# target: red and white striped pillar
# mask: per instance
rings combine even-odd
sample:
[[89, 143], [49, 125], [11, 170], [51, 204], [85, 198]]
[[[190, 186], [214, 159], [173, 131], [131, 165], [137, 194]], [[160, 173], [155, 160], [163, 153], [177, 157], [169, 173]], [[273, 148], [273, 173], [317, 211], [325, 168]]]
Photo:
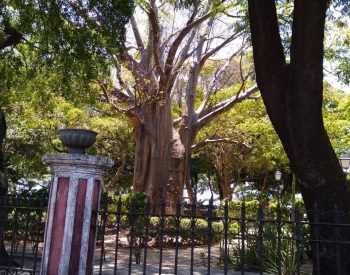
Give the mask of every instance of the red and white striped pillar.
[[113, 166], [113, 162], [111, 159], [88, 155], [78, 154], [48, 154], [43, 157], [43, 162], [51, 167], [52, 173], [52, 180], [50, 192], [44, 242], [44, 250], [42, 259], [41, 272], [42, 275], [93, 274], [93, 261], [95, 248], [97, 215], [102, 184], [102, 177], [105, 171]]

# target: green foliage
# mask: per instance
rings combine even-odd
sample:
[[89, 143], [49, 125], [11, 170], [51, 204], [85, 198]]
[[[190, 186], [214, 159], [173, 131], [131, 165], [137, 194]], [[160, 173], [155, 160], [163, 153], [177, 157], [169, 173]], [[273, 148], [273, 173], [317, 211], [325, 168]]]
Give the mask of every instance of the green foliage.
[[133, 2], [125, 0], [87, 1], [82, 6], [75, 1], [19, 1], [1, 1], [0, 6], [0, 20], [4, 24], [0, 31], [0, 43], [7, 38], [7, 25], [24, 35], [22, 41], [14, 47], [1, 49], [0, 76], [0, 87], [1, 95], [0, 104], [7, 115], [8, 127], [8, 136], [6, 142], [7, 165], [10, 176], [10, 183], [14, 184], [21, 178], [28, 180], [41, 178], [49, 171], [41, 162], [42, 155], [48, 152], [65, 150], [57, 139], [57, 130], [66, 127], [88, 128], [99, 132], [97, 143], [89, 152], [109, 156], [116, 161], [116, 168], [110, 171], [106, 181], [109, 188], [115, 187], [114, 175], [119, 166], [127, 167], [128, 173], [122, 173], [120, 189], [130, 188], [132, 168], [130, 164], [133, 158], [132, 153], [133, 143], [130, 138], [129, 125], [117, 117], [108, 105], [101, 102], [96, 83], [102, 75], [108, 75], [111, 55], [121, 53], [123, 49], [125, 34], [125, 26], [134, 9]]
[[[94, 147], [89, 150], [89, 154], [96, 154], [110, 157], [116, 161], [115, 169], [110, 170], [105, 182], [109, 189], [115, 188], [116, 183], [112, 180], [117, 169], [124, 163], [124, 169], [120, 181], [119, 190], [130, 188], [132, 180], [133, 144], [131, 137], [130, 125], [112, 112], [109, 105], [82, 97], [75, 97], [75, 102], [69, 101], [52, 91], [51, 78], [43, 78], [39, 76], [31, 81], [22, 83], [7, 90], [3, 90], [3, 96], [0, 100], [5, 112], [9, 114], [7, 118], [8, 129], [6, 141], [7, 166], [10, 174], [11, 183], [16, 183], [20, 178], [31, 179], [40, 179], [48, 173], [47, 167], [42, 164], [41, 157], [48, 152], [66, 150], [59, 141], [57, 135], [58, 129], [67, 128], [83, 128], [95, 130], [98, 134]], [[97, 99], [98, 91], [91, 88], [90, 93]]]
[[[111, 56], [123, 51], [125, 36], [125, 26], [133, 11], [133, 2], [126, 0], [85, 1], [83, 6], [77, 1], [33, 1], [27, 2], [19, 1], [4, 1], [0, 2], [1, 19], [22, 34], [24, 38], [16, 47], [1, 49], [0, 56], [11, 63], [12, 67], [6, 66], [6, 71], [4, 75], [7, 79], [7, 87], [11, 79], [10, 68], [20, 69], [20, 76], [29, 79], [41, 74], [42, 79], [50, 78], [51, 85], [63, 95], [73, 100], [78, 92], [84, 91], [85, 97], [91, 80], [95, 80], [102, 74], [108, 74]], [[7, 37], [5, 28], [0, 30], [0, 36]], [[52, 73], [56, 77], [51, 77]]]
[[[212, 139], [221, 139], [223, 142], [211, 143], [204, 147], [192, 157], [197, 163], [192, 167], [199, 173], [207, 173], [212, 175], [211, 179], [214, 180], [214, 188], [218, 189], [217, 180], [218, 182], [217, 174], [220, 173], [225, 176], [228, 182], [234, 182], [236, 185], [247, 180], [255, 183], [249, 186], [250, 190], [258, 190], [262, 196], [264, 191], [268, 193], [277, 187], [274, 178], [274, 172], [277, 168], [283, 171], [284, 176], [290, 174], [289, 162], [282, 145], [266, 113], [265, 108], [261, 99], [243, 101], [227, 113], [208, 125], [198, 134], [197, 139], [198, 142], [208, 137]], [[337, 154], [346, 153], [350, 145], [350, 137], [349, 133], [350, 125], [350, 95], [332, 88], [328, 83], [324, 83], [324, 99], [323, 114], [325, 127]], [[286, 184], [287, 191], [290, 192], [290, 186], [291, 178], [287, 177], [284, 180]]]
[[324, 124], [331, 141], [333, 147], [338, 155], [343, 153], [347, 153], [350, 147], [350, 138], [349, 134], [350, 124], [349, 108], [350, 104], [350, 98], [349, 94], [336, 90], [326, 83], [324, 86], [325, 91], [324, 94], [324, 103], [323, 110]]
[[[295, 216], [286, 206], [282, 204], [278, 206], [277, 202], [271, 202], [264, 206], [255, 200], [243, 202], [238, 200], [224, 202], [221, 204], [216, 215], [220, 217], [224, 216], [224, 207], [228, 209], [228, 232], [227, 230], [229, 257], [227, 261], [236, 270], [242, 270], [243, 266], [245, 271], [259, 271], [261, 267], [265, 272], [273, 274], [278, 273], [278, 266], [281, 265], [282, 274], [291, 275], [296, 273], [298, 260], [300, 262], [308, 256], [310, 252], [310, 245], [303, 240], [307, 238], [309, 231], [309, 227], [300, 223], [294, 223], [293, 220], [302, 220], [305, 214], [305, 210], [302, 201], [298, 201]], [[242, 242], [242, 235], [245, 235], [245, 244], [243, 249]], [[217, 224], [221, 229], [223, 234], [222, 224]], [[241, 261], [244, 254], [244, 262]], [[282, 252], [279, 256], [278, 251]]]
[[288, 165], [288, 161], [278, 137], [275, 132], [267, 116], [263, 103], [261, 99], [255, 100], [247, 100], [237, 105], [230, 111], [223, 116], [219, 117], [216, 121], [211, 123], [198, 134], [198, 141], [208, 137], [215, 139], [223, 139], [223, 142], [213, 143], [206, 146], [198, 156], [204, 155], [210, 164], [215, 167], [217, 173], [225, 173], [226, 178], [230, 181], [239, 182], [248, 178], [256, 180], [263, 186], [267, 183], [267, 178], [270, 172], [273, 172], [278, 166], [281, 170]]

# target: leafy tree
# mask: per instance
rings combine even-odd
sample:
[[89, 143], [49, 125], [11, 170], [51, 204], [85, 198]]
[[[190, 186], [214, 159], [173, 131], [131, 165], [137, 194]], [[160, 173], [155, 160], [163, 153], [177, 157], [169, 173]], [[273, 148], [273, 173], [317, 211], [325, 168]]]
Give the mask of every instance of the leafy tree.
[[[268, 117], [261, 98], [257, 97], [254, 101], [251, 100], [245, 101], [211, 123], [206, 126], [198, 135], [195, 143], [192, 147], [192, 153], [194, 158], [207, 159], [207, 162], [214, 166], [215, 170], [214, 185], [221, 198], [229, 198], [233, 191], [230, 186], [236, 188], [240, 182], [251, 181], [255, 182], [254, 187], [262, 193], [270, 192], [270, 188], [276, 188], [276, 184], [274, 178], [274, 172], [278, 169], [283, 171], [286, 193], [291, 191], [289, 185], [292, 178], [287, 175], [291, 173], [288, 160], [281, 143]], [[324, 123], [332, 144], [338, 154], [342, 152], [350, 146], [350, 137], [347, 130], [350, 129], [350, 121], [347, 119], [348, 113], [345, 106], [349, 95], [333, 88], [328, 83], [324, 83], [325, 87], [323, 109]], [[208, 171], [202, 171], [203, 174]]]
[[[248, 98], [257, 90], [250, 82], [250, 74], [242, 66], [240, 55], [244, 54], [246, 28], [237, 18], [231, 18], [224, 12], [234, 10], [231, 6], [218, 3], [202, 2], [192, 6], [187, 11], [175, 9], [167, 3], [159, 5], [153, 0], [146, 3], [143, 11], [139, 11], [138, 20], [131, 18], [131, 28], [133, 37], [126, 41], [129, 50], [124, 53], [124, 61], [116, 58], [115, 81], [113, 86], [101, 85], [107, 99], [117, 110], [126, 114], [131, 120], [135, 129], [136, 145], [133, 190], [137, 192], [146, 192], [153, 204], [163, 200], [172, 205], [182, 198], [183, 186], [189, 182], [188, 161], [192, 145], [197, 134], [205, 125], [243, 100]], [[235, 39], [241, 39], [242, 45], [235, 54], [221, 60], [214, 56]], [[145, 36], [139, 27], [142, 14], [146, 15], [147, 28]], [[177, 22], [175, 18], [179, 16], [186, 17], [187, 22]], [[231, 88], [230, 93], [222, 93], [223, 88], [235, 86], [235, 90]], [[228, 27], [232, 33], [228, 34]], [[232, 23], [236, 26], [231, 29]]]
[[267, 116], [261, 99], [257, 97], [254, 101], [250, 100], [244, 102], [223, 116], [219, 117], [215, 123], [208, 124], [199, 135], [207, 137], [200, 140], [194, 147], [195, 151], [208, 156], [215, 169], [217, 185], [221, 198], [229, 198], [232, 192], [231, 187], [236, 188], [239, 183], [246, 181], [256, 181], [259, 190], [267, 190], [270, 180], [271, 173], [273, 174], [277, 167], [285, 170], [288, 163], [282, 147]]
[[[81, 5], [82, 1], [20, 1], [6, 1], [0, 1], [0, 47], [1, 75], [0, 90], [4, 104], [4, 92], [16, 87], [23, 81], [30, 79], [33, 75], [42, 73], [41, 65], [49, 66], [51, 70], [50, 74], [56, 74], [54, 86], [64, 95], [73, 95], [79, 85], [71, 86], [80, 82], [80, 88], [87, 89], [91, 79], [95, 78], [106, 68], [106, 55], [122, 53], [123, 49], [123, 42], [125, 34], [125, 26], [133, 10], [133, 2], [126, 0], [86, 1]], [[4, 164], [3, 147], [3, 140], [6, 135], [6, 123], [4, 113], [1, 108], [0, 113], [0, 199], [0, 205], [4, 205], [3, 197], [7, 192], [8, 188]], [[6, 262], [8, 258], [3, 243], [0, 241], [0, 261]], [[26, 70], [25, 74], [15, 75], [26, 69], [28, 56], [32, 64], [31, 70]], [[5, 215], [4, 208], [0, 210], [0, 220], [4, 220]], [[0, 222], [0, 236], [2, 236], [3, 224]], [[109, 46], [110, 52], [105, 51], [105, 45]], [[45, 73], [49, 73], [46, 67]], [[43, 80], [46, 75], [42, 74]]]
[[[267, 112], [289, 158], [292, 168], [298, 179], [298, 185], [302, 193], [307, 210], [312, 210], [317, 203], [319, 209], [333, 211], [335, 205], [346, 214], [343, 218], [343, 222], [349, 222], [350, 216], [348, 199], [350, 194], [350, 189], [331, 144], [323, 123], [322, 110], [323, 84], [323, 63], [324, 49], [323, 45], [325, 24], [329, 0], [311, 1], [294, 0], [291, 42], [289, 50], [289, 61], [285, 57], [285, 50], [281, 41], [275, 1], [259, 1], [249, 0], [248, 4], [256, 75], [258, 86], [261, 92]], [[323, 274], [330, 274], [336, 270], [339, 274], [346, 274], [350, 268], [349, 262], [345, 260], [349, 257], [349, 248], [342, 249], [340, 254], [342, 259], [340, 270], [337, 270], [335, 246], [321, 242], [319, 251], [323, 251], [320, 257], [320, 270], [314, 265], [314, 271]], [[318, 233], [326, 239], [332, 239], [335, 232], [321, 226]], [[325, 215], [320, 219], [324, 222], [334, 223], [334, 217]], [[347, 241], [350, 237], [348, 231], [343, 231], [342, 238]], [[316, 250], [314, 245], [313, 252], [316, 258]], [[310, 215], [311, 221], [314, 216]]]

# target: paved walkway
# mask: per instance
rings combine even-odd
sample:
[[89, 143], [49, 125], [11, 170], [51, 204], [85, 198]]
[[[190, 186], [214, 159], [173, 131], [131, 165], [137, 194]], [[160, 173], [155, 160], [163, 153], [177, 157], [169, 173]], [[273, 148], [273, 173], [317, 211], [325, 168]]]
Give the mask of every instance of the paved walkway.
[[[135, 275], [142, 274], [144, 269], [143, 253], [141, 257], [141, 264], [137, 265], [135, 262], [134, 254], [132, 255], [133, 259], [129, 273], [129, 258], [130, 252], [129, 248], [118, 248], [117, 261], [117, 271], [116, 273], [120, 275], [129, 274]], [[208, 274], [208, 250], [207, 246], [196, 247], [193, 249], [193, 274], [196, 275]], [[106, 251], [105, 257], [102, 261], [102, 266], [101, 273], [104, 275], [114, 274], [115, 264], [115, 245], [112, 238], [110, 239], [107, 238], [105, 243]], [[178, 252], [177, 275], [190, 275], [191, 259], [191, 248], [187, 247], [185, 248], [179, 248]], [[147, 248], [147, 261], [145, 265], [145, 273], [148, 275], [159, 275], [159, 268], [160, 250], [155, 248]], [[167, 248], [162, 250], [162, 257], [161, 274], [175, 274], [175, 248]], [[210, 267], [210, 274], [215, 275], [224, 274], [223, 266], [219, 258], [220, 252], [219, 245], [211, 246]], [[94, 274], [99, 274], [101, 253], [99, 245], [97, 246], [94, 265]], [[25, 259], [23, 263], [25, 268], [33, 269], [34, 263], [33, 254], [26, 254]], [[40, 270], [41, 249], [38, 255], [39, 257], [35, 267], [38, 275]], [[19, 250], [14, 256], [14, 260], [21, 264], [21, 254]], [[310, 264], [303, 267], [303, 270], [308, 272], [302, 274], [311, 274], [312, 269]], [[228, 270], [227, 274], [232, 275], [238, 275], [242, 273], [240, 271]], [[256, 275], [260, 273], [247, 272], [243, 273], [247, 275]], [[27, 272], [26, 272], [20, 274], [30, 274], [32, 273]]]
[[[208, 274], [207, 261], [207, 247], [197, 247], [194, 249], [193, 264], [193, 274], [195, 275]], [[191, 248], [181, 248], [178, 252], [177, 274], [182, 275], [186, 275], [190, 274], [191, 260]], [[162, 252], [163, 256], [162, 259], [161, 274], [175, 274], [175, 249], [164, 249]], [[148, 249], [147, 251], [146, 274], [152, 275], [159, 274], [159, 265], [160, 253], [159, 249]], [[117, 261], [117, 274], [123, 275], [124, 274], [129, 274], [129, 249], [123, 248], [119, 249]], [[211, 248], [211, 261], [210, 274], [217, 275], [224, 274], [224, 270], [218, 266], [219, 260], [218, 256], [220, 255], [219, 248], [216, 246]], [[114, 274], [114, 264], [115, 260], [114, 258], [115, 254], [107, 252], [105, 261], [103, 261], [102, 270], [102, 274]], [[135, 258], [133, 261], [130, 274], [143, 274], [144, 264], [142, 257], [140, 266], [135, 264]], [[95, 273], [98, 273], [99, 269], [99, 259], [95, 259]], [[227, 274], [241, 274], [241, 272], [236, 272], [232, 270], [228, 270]], [[246, 275], [255, 275], [259, 273], [245, 272]], [[96, 254], [100, 256], [99, 249]]]

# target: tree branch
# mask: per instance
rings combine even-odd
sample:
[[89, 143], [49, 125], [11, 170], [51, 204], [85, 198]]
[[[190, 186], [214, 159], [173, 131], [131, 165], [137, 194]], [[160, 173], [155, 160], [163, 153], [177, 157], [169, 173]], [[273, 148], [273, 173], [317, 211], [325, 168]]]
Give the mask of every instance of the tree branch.
[[6, 38], [2, 41], [0, 43], [0, 49], [4, 49], [7, 47], [11, 47], [15, 46], [20, 43], [23, 38], [23, 34], [19, 32], [14, 28], [11, 26], [8, 20], [5, 19], [3, 20], [4, 28], [3, 30], [6, 35]]
[[103, 93], [105, 99], [108, 104], [110, 104], [111, 107], [118, 112], [125, 114], [127, 111], [127, 109], [123, 109], [118, 107], [113, 101], [110, 97], [108, 93], [108, 89], [106, 84], [101, 81], [99, 81], [99, 85]]
[[156, 12], [153, 7], [151, 9], [150, 7], [148, 14], [151, 25], [152, 33], [152, 48], [154, 60], [157, 71], [160, 76], [162, 82], [164, 78], [164, 74], [161, 62], [160, 61], [159, 53], [160, 41], [160, 30], [157, 15], [156, 17]]
[[[197, 113], [201, 116], [205, 109], [212, 94], [213, 94], [222, 88], [225, 83], [219, 88], [215, 89], [214, 88], [215, 85], [220, 76], [224, 73], [232, 60], [243, 48], [242, 46], [240, 49], [239, 49], [229, 57], [223, 66], [221, 66], [215, 71], [214, 76], [211, 81], [208, 88], [204, 98], [201, 104], [197, 110]], [[242, 79], [242, 83], [244, 82]]]
[[203, 22], [208, 19], [211, 15], [211, 13], [208, 13], [195, 21], [186, 25], [180, 32], [179, 34], [174, 41], [171, 46], [168, 53], [165, 64], [165, 75], [170, 75], [171, 72], [173, 68], [173, 64], [175, 57], [177, 51], [180, 44], [183, 40], [186, 35], [194, 28], [198, 26]]
[[241, 143], [233, 140], [229, 138], [207, 138], [191, 146], [191, 151], [197, 151], [210, 144], [215, 143], [221, 143], [236, 144], [243, 145], [247, 148], [252, 148], [252, 146], [245, 143]]
[[[87, 11], [82, 8], [82, 6], [84, 5], [75, 3], [73, 0], [68, 0], [67, 2], [74, 12], [84, 20], [85, 20], [85, 23], [91, 27], [92, 27], [99, 31], [102, 31], [102, 29], [100, 25], [94, 20], [90, 17]], [[71, 21], [69, 17], [69, 15], [65, 15], [65, 18], [69, 21]]]
[[190, 37], [188, 39], [186, 44], [183, 48], [180, 55], [179, 54], [179, 59], [175, 67], [172, 71], [166, 86], [166, 91], [169, 92], [171, 91], [177, 77], [185, 61], [190, 57], [189, 50], [195, 36], [197, 32], [193, 30], [191, 33]]
[[138, 49], [141, 53], [141, 55], [144, 51], [144, 45], [142, 40], [141, 37], [137, 23], [133, 15], [130, 19], [130, 21], [133, 32], [136, 42]]
[[[292, 40], [291, 47], [291, 62], [293, 73], [293, 75], [301, 76], [303, 77], [294, 78], [297, 82], [298, 89], [304, 98], [306, 96], [304, 92], [309, 91], [312, 93], [308, 102], [312, 102], [311, 99], [322, 98], [322, 96], [318, 97], [314, 94], [315, 89], [322, 94], [323, 62], [324, 48], [323, 44], [324, 36], [324, 26], [325, 22], [327, 6], [328, 1], [324, 0], [315, 1], [307, 1], [295, 0], [294, 8]], [[314, 89], [303, 90], [304, 85], [311, 87], [314, 87]], [[320, 99], [317, 104], [322, 104]], [[320, 106], [317, 107], [321, 110]]]
[[249, 13], [251, 29], [251, 34], [253, 47], [255, 68], [257, 72], [257, 82], [260, 88], [263, 86], [269, 86], [273, 84], [283, 68], [286, 66], [283, 48], [279, 31], [277, 15], [276, 11], [275, 0], [258, 1], [254, 0], [248, 0]]
[[258, 1], [252, 0], [248, 0], [249, 16], [254, 58], [255, 70], [256, 74], [257, 84], [260, 90], [266, 106], [267, 112], [275, 128], [283, 129], [285, 125], [284, 115], [287, 109], [287, 102], [286, 97], [288, 89], [290, 65], [286, 65], [283, 48], [279, 31], [275, 0]]
[[127, 84], [124, 80], [121, 75], [121, 68], [120, 64], [117, 64], [116, 69], [116, 76], [121, 87], [121, 88], [125, 90], [127, 94], [126, 94], [131, 100], [135, 101], [135, 97], [130, 90]]
[[219, 45], [206, 53], [201, 59], [199, 64], [199, 68], [200, 70], [208, 59], [209, 58], [215, 54], [229, 43], [233, 40], [237, 38], [243, 32], [238, 32], [236, 33], [235, 33], [226, 39]]
[[199, 117], [197, 124], [197, 128], [199, 129], [201, 128], [216, 117], [232, 108], [233, 106], [247, 98], [253, 94], [258, 91], [258, 90], [257, 86], [253, 86], [252, 88], [243, 93], [239, 93], [236, 95], [212, 107], [209, 112], [204, 114], [203, 116], [199, 116]]

